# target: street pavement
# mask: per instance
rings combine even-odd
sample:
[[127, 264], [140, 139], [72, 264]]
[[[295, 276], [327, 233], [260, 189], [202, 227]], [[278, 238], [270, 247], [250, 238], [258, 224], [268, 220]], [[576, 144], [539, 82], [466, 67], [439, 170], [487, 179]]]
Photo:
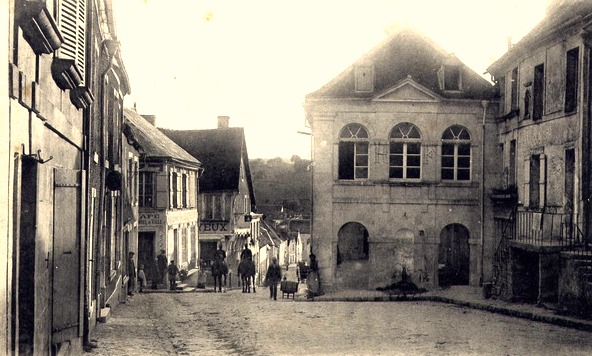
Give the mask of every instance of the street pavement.
[[[235, 287], [224, 293], [213, 293], [211, 289], [183, 292], [168, 292], [136, 294], [125, 303], [116, 306], [106, 323], [99, 324], [92, 337], [97, 347], [90, 350], [94, 355], [427, 355], [592, 355], [592, 335], [589, 321], [559, 316], [548, 310], [531, 305], [513, 304], [482, 297], [480, 289], [467, 287], [453, 288], [409, 297], [407, 301], [389, 301], [396, 299], [381, 292], [350, 290], [307, 299], [304, 284], [300, 284], [299, 290], [294, 299], [282, 298], [281, 293], [277, 301], [269, 300], [269, 291], [265, 288], [258, 288], [256, 293], [243, 293]], [[288, 271], [289, 279], [296, 278]]]

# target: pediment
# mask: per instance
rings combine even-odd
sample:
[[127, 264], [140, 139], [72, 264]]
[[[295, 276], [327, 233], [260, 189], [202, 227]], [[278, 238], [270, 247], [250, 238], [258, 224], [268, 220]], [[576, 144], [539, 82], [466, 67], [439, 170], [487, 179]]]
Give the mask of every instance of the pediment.
[[419, 84], [410, 78], [406, 78], [392, 87], [380, 93], [373, 98], [373, 101], [404, 102], [437, 102], [441, 100], [440, 96]]

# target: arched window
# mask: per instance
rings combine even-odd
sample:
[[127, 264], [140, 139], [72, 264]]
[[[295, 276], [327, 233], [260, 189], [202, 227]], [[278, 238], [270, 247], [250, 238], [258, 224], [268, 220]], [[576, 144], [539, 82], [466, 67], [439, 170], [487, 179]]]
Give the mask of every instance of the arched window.
[[441, 180], [467, 181], [471, 179], [471, 140], [469, 132], [465, 127], [458, 125], [447, 127], [442, 136], [442, 143]]
[[346, 126], [341, 130], [339, 137], [339, 179], [349, 180], [360, 179], [368, 179], [368, 155], [369, 143], [367, 130], [362, 125], [353, 123]]
[[400, 123], [392, 129], [390, 136], [389, 171], [389, 178], [402, 179], [421, 179], [421, 135], [417, 127], [410, 123]]

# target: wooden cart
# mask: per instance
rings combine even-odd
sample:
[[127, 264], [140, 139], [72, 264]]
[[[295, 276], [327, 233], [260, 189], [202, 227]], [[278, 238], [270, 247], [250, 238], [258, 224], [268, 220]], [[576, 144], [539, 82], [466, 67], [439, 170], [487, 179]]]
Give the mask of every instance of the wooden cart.
[[295, 299], [295, 294], [298, 290], [298, 283], [297, 281], [293, 281], [283, 280], [280, 285], [280, 289], [282, 293], [282, 299], [287, 293], [287, 297], [289, 300], [290, 294], [292, 294], [292, 298]]

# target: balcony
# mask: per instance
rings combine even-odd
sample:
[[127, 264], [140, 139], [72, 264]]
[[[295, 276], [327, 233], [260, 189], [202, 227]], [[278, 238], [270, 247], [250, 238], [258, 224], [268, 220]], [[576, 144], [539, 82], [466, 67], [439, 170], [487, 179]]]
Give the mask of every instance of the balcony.
[[527, 211], [516, 211], [515, 228], [513, 231], [513, 236], [509, 236], [511, 242], [527, 247], [542, 249], [549, 249], [564, 250], [581, 243], [583, 238], [579, 228], [577, 214], [569, 213]]

